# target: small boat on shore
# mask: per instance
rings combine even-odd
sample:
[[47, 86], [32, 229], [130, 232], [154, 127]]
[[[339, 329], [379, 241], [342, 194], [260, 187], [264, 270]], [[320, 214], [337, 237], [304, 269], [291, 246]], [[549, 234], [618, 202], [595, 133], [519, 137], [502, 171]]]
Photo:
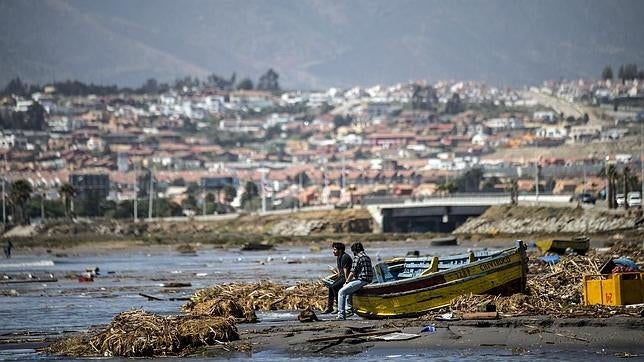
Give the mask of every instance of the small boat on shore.
[[[478, 250], [465, 253], [442, 256], [421, 256], [417, 254], [411, 256], [397, 257], [378, 263], [373, 266], [374, 272], [374, 282], [380, 283], [425, 275], [458, 267], [475, 262], [488, 257], [497, 253], [496, 251], [482, 250]], [[323, 278], [322, 280], [328, 287], [332, 284], [337, 276], [337, 270], [336, 273]]]
[[[508, 295], [524, 291], [526, 286], [527, 266], [526, 247], [523, 242], [517, 241], [516, 247], [487, 255], [481, 255], [478, 261], [463, 261], [462, 265], [435, 271], [430, 266], [416, 276], [404, 278], [404, 271], [392, 280], [372, 283], [363, 287], [353, 295], [353, 306], [355, 313], [365, 318], [376, 319], [418, 316], [432, 310], [449, 305], [452, 299], [463, 294], [497, 294]], [[378, 280], [378, 274], [387, 275], [389, 266], [379, 263], [375, 269], [375, 279]]]
[[275, 245], [265, 242], [250, 242], [242, 245], [241, 250], [244, 251], [259, 251], [272, 249]]
[[542, 254], [551, 253], [556, 253], [561, 255], [565, 254], [567, 250], [571, 250], [580, 255], [584, 255], [589, 249], [589, 237], [585, 236], [581, 236], [568, 239], [544, 239], [536, 241], [535, 244]]
[[457, 238], [454, 236], [447, 236], [445, 237], [439, 237], [431, 239], [429, 241], [431, 246], [452, 246], [457, 245]]

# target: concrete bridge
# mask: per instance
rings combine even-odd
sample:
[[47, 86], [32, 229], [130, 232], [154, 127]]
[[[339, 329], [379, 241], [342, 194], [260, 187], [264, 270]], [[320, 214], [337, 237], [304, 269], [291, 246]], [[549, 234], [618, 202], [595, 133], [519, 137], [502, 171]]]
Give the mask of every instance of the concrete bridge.
[[[511, 204], [511, 200], [509, 194], [467, 194], [465, 195], [454, 195], [429, 198], [417, 201], [387, 198], [373, 199], [366, 199], [365, 203], [375, 222], [380, 228], [381, 232], [391, 233], [400, 232], [438, 232], [449, 233], [468, 220], [467, 218], [481, 216], [490, 206], [497, 205]], [[571, 195], [519, 195], [519, 204], [558, 206], [571, 206], [570, 199]]]

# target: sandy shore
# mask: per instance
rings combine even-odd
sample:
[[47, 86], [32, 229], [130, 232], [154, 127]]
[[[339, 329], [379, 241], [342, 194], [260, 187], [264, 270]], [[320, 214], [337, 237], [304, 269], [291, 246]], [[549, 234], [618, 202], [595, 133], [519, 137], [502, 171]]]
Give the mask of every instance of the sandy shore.
[[[272, 354], [307, 357], [339, 357], [363, 353], [376, 357], [384, 357], [398, 354], [454, 357], [459, 355], [491, 353], [497, 356], [531, 356], [556, 353], [570, 353], [575, 355], [582, 352], [590, 355], [624, 357], [644, 356], [644, 346], [641, 342], [644, 335], [644, 318], [616, 317], [605, 319], [555, 319], [547, 317], [516, 317], [487, 321], [466, 320], [435, 323], [436, 333], [421, 332], [422, 328], [432, 323], [415, 319], [369, 320], [353, 317], [345, 321], [335, 321], [333, 316], [325, 316], [318, 322], [301, 323], [297, 321], [274, 323], [262, 326], [245, 324], [238, 326], [241, 339], [232, 344], [249, 344], [253, 347], [250, 355], [265, 352]], [[376, 336], [351, 337], [352, 334], [367, 333], [371, 332], [398, 331], [409, 334], [414, 339], [394, 341], [385, 341]], [[316, 341], [325, 338], [329, 340]]]

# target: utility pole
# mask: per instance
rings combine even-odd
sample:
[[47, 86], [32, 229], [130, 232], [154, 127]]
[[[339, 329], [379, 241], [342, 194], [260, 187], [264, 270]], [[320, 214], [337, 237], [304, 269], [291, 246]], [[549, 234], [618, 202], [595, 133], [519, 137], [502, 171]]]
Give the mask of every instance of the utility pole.
[[644, 165], [642, 162], [642, 147], [644, 147], [644, 120], [640, 120], [640, 182], [642, 185], [642, 190], [640, 194], [640, 197], [644, 197]]
[[265, 213], [266, 211], [266, 206], [265, 187], [265, 173], [264, 171], [260, 171], [261, 175], [261, 186], [260, 184], [261, 190], [261, 199], [262, 213]]
[[205, 186], [205, 184], [202, 191], [203, 198], [202, 213], [204, 217], [206, 214], [206, 207], [207, 199], [206, 201], [207, 196]]
[[2, 180], [2, 211], [3, 219], [2, 217], [3, 224], [6, 224], [6, 209], [5, 190], [5, 179], [3, 175]]
[[134, 222], [138, 222], [138, 175], [139, 165], [137, 164], [135, 165], [134, 174], [134, 197], [133, 208]]
[[301, 204], [302, 183], [302, 172], [299, 173], [299, 179], [298, 196], [298, 209], [301, 209], [302, 205]]
[[[44, 225], [45, 217], [45, 205], [44, 207], [45, 195], [46, 193], [44, 189], [42, 192], [41, 190], [41, 219]], [[46, 187], [45, 185], [44, 187]]]
[[150, 164], [150, 174], [149, 195], [148, 216], [148, 220], [151, 220], [152, 218], [153, 199], [154, 193], [153, 181], [154, 177], [153, 170], [152, 166]]
[[536, 174], [535, 176], [536, 180], [535, 189], [536, 203], [540, 202], [539, 201], [539, 184], [540, 170], [540, 166], [537, 160], [536, 169]]
[[346, 186], [345, 173], [345, 157], [343, 153], [342, 159], [341, 176], [341, 185], [343, 192]]
[[7, 225], [6, 224], [7, 222], [6, 213], [6, 185], [5, 176], [7, 173], [7, 160], [6, 151], [4, 154], [4, 172], [2, 178], [2, 206], [3, 224]]

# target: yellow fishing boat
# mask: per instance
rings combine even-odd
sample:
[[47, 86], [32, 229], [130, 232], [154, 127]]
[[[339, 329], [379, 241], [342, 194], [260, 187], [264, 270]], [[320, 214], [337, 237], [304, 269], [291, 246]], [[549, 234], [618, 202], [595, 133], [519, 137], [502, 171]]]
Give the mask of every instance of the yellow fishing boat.
[[[517, 241], [516, 247], [495, 253], [491, 253], [477, 261], [434, 272], [421, 273], [416, 277], [398, 279], [366, 285], [353, 295], [353, 306], [355, 313], [365, 318], [375, 319], [418, 316], [436, 308], [447, 306], [455, 297], [465, 294], [495, 294], [508, 295], [525, 290], [527, 270], [526, 246], [523, 242]], [[378, 265], [378, 268], [386, 268], [386, 265]]]
[[545, 239], [536, 241], [535, 244], [542, 254], [553, 252], [559, 254], [565, 254], [567, 250], [571, 250], [578, 254], [583, 255], [589, 250], [589, 237], [585, 236], [581, 236], [570, 239]]

